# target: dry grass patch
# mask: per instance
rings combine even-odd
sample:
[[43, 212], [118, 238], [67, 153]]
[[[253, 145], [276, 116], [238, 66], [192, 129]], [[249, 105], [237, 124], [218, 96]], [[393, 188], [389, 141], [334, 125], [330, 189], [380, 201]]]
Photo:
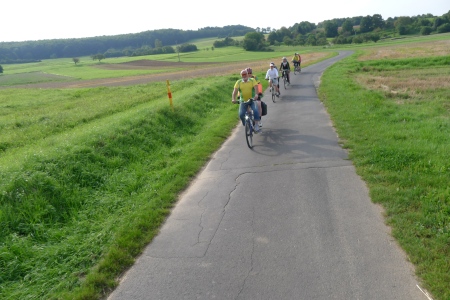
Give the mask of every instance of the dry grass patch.
[[359, 57], [360, 61], [372, 60], [381, 59], [395, 59], [406, 58], [425, 57], [429, 57], [442, 56], [449, 55], [450, 51], [450, 40], [444, 40], [442, 41], [434, 41], [408, 44], [383, 47], [375, 48], [366, 51], [365, 54]]
[[421, 93], [428, 90], [445, 89], [450, 89], [450, 67], [443, 68], [406, 70], [386, 71], [375, 74], [359, 74], [356, 78], [357, 82], [369, 89], [374, 90], [381, 90], [389, 94], [394, 95], [403, 94], [415, 99], [420, 98]]

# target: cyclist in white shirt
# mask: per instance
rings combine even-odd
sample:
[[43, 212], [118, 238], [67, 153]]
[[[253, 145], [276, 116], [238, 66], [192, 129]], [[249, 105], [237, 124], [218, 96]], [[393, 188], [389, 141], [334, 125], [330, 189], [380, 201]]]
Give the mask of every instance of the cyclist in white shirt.
[[268, 70], [265, 77], [266, 80], [269, 80], [270, 89], [275, 88], [276, 92], [276, 96], [279, 97], [280, 93], [278, 86], [278, 78], [279, 76], [278, 71], [275, 67], [275, 65], [272, 61], [270, 64], [270, 69], [268, 69]]

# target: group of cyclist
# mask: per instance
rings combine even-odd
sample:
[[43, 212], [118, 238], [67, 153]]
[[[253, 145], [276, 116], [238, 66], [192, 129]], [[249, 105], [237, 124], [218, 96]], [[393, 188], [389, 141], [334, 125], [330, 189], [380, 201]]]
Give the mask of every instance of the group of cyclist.
[[[259, 133], [262, 126], [261, 115], [262, 111], [261, 100], [262, 95], [261, 84], [257, 77], [252, 74], [252, 69], [249, 67], [240, 72], [241, 78], [235, 83], [232, 95], [232, 103], [240, 102], [239, 111], [239, 116], [243, 125], [245, 125], [245, 113], [249, 105], [254, 112], [255, 128], [255, 133]], [[269, 82], [270, 89], [275, 88], [277, 97], [280, 96], [279, 84], [278, 80], [280, 76], [278, 70], [273, 62], [271, 62], [270, 67], [266, 73], [265, 79], [270, 81]], [[283, 57], [280, 67], [281, 72], [286, 72], [288, 84], [290, 84], [290, 66], [286, 57]], [[294, 68], [301, 65], [301, 58], [299, 54], [295, 53], [292, 59]], [[255, 101], [244, 102], [249, 99], [253, 99]], [[240, 99], [237, 99], [238, 93]]]

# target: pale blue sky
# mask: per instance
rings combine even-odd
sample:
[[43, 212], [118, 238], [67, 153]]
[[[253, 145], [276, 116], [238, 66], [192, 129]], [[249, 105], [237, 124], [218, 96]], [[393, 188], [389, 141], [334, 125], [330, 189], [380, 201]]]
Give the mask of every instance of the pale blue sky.
[[400, 0], [351, 0], [271, 1], [264, 0], [258, 1], [229, 0], [221, 1], [192, 0], [188, 1], [181, 0], [171, 1], [152, 0], [148, 1], [126, 0], [128, 1], [82, 0], [69, 2], [58, 0], [24, 0], [22, 1], [2, 1], [1, 18], [0, 41], [19, 41], [64, 38], [75, 38], [134, 33], [150, 30], [169, 28], [188, 30], [195, 30], [206, 27], [220, 27], [228, 25], [243, 25], [251, 27], [269, 27], [278, 29], [283, 26], [289, 27], [302, 21], [308, 21], [315, 24], [329, 19], [381, 14], [384, 19], [397, 16], [413, 16], [430, 13], [439, 17], [450, 10], [450, 0], [432, 0], [422, 1]]

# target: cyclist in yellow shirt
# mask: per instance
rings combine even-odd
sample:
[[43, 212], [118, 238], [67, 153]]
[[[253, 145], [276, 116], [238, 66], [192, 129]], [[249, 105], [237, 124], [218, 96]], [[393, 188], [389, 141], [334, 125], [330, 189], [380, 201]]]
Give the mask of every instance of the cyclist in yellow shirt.
[[239, 109], [239, 116], [241, 120], [243, 125], [245, 125], [245, 113], [249, 105], [253, 111], [254, 115], [255, 125], [255, 133], [261, 132], [260, 131], [259, 123], [260, 119], [260, 115], [255, 102], [257, 101], [245, 102], [249, 99], [253, 99], [255, 100], [258, 96], [258, 85], [257, 81], [253, 78], [249, 78], [248, 71], [245, 69], [240, 72], [242, 78], [235, 83], [232, 95], [232, 103], [237, 103], [236, 98], [239, 90], [240, 96], [239, 100], [240, 104]]
[[252, 70], [249, 66], [246, 70], [247, 70], [248, 74], [249, 77], [255, 79], [258, 85], [258, 93], [256, 97], [255, 98], [258, 109], [258, 110], [260, 117], [259, 126], [262, 127], [262, 111], [261, 96], [263, 95], [262, 92], [262, 86], [259, 79], [254, 75], [252, 74]]
[[299, 53], [295, 53], [293, 57], [292, 61], [294, 64], [294, 68], [298, 66], [299, 68], [301, 64], [301, 55], [300, 57]]

